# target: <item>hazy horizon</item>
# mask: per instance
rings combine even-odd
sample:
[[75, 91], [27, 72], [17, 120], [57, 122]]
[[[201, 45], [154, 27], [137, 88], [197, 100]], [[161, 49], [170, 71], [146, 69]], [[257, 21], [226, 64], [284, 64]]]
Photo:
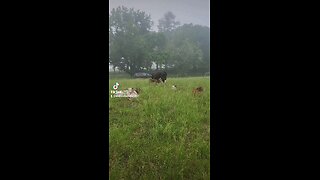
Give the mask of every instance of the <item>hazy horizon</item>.
[[183, 24], [187, 24], [191, 23], [210, 27], [210, 0], [152, 0], [109, 0], [109, 15], [113, 8], [116, 8], [120, 6], [124, 6], [128, 8], [133, 8], [137, 10], [141, 10], [151, 15], [151, 18], [154, 23], [152, 30], [157, 32], [158, 28], [157, 27], [159, 19], [163, 17], [166, 12], [171, 11], [176, 17], [176, 21], [179, 21], [181, 25]]

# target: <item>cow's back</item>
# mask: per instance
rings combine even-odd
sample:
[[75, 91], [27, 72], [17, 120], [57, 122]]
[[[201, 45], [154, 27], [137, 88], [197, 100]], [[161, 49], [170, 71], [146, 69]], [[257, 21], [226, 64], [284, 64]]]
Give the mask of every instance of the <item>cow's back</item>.
[[167, 77], [167, 73], [166, 72], [162, 70], [163, 71], [157, 71], [153, 73], [152, 72], [152, 77], [150, 78], [158, 80], [161, 78], [164, 83]]

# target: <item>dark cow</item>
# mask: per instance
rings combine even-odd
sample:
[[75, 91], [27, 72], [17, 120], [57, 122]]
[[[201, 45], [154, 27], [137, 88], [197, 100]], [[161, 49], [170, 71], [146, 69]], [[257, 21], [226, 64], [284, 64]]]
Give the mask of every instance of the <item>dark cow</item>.
[[158, 82], [160, 78], [165, 84], [167, 77], [167, 73], [164, 71], [158, 71], [153, 73], [152, 72], [152, 77], [150, 78], [157, 80]]

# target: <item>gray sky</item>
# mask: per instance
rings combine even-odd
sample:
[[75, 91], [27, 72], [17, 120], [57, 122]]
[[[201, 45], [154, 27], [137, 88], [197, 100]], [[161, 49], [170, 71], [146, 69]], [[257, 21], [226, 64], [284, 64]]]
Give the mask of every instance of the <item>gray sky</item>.
[[151, 18], [154, 23], [152, 30], [157, 30], [158, 20], [162, 18], [166, 12], [171, 11], [176, 16], [176, 20], [181, 22], [181, 24], [190, 23], [202, 25], [210, 27], [210, 0], [109, 0], [109, 15], [112, 9], [122, 5], [129, 8], [139, 9], [151, 15]]

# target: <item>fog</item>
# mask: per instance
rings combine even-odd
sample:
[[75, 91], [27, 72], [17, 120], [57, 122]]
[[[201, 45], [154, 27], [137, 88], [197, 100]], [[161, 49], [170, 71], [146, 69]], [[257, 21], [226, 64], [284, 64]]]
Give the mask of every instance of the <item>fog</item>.
[[151, 15], [152, 20], [154, 23], [152, 30], [157, 31], [158, 20], [162, 18], [166, 12], [171, 11], [176, 16], [176, 20], [182, 24], [189, 23], [197, 24], [210, 27], [210, 0], [109, 0], [109, 15], [112, 9], [122, 5], [129, 8], [139, 9]]

